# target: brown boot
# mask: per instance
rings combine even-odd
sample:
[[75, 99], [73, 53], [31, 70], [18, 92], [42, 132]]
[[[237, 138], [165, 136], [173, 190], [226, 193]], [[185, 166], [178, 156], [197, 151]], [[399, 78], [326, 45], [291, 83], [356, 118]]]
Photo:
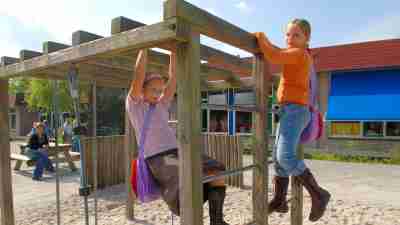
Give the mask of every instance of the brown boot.
[[286, 197], [287, 195], [288, 187], [289, 183], [289, 179], [288, 177], [284, 177], [274, 176], [273, 180], [274, 184], [274, 196], [272, 200], [268, 205], [268, 214], [275, 212], [283, 213], [287, 213], [289, 209], [288, 206]]
[[318, 185], [318, 184], [309, 169], [306, 169], [302, 175], [296, 176], [296, 177], [309, 193], [311, 197], [312, 205], [311, 211], [309, 216], [309, 220], [313, 222], [314, 222], [320, 219], [323, 215], [326, 209], [326, 208], [331, 196], [329, 192]]

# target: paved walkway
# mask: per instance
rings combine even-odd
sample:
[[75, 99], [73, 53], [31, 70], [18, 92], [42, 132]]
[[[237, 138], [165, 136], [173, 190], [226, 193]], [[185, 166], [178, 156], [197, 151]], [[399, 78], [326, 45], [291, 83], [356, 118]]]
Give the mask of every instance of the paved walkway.
[[[315, 175], [320, 184], [331, 192], [333, 199], [348, 200], [355, 200], [364, 202], [370, 205], [379, 204], [391, 205], [400, 208], [400, 166], [369, 164], [347, 163], [326, 161], [310, 160], [306, 160], [306, 163]], [[251, 173], [247, 173], [245, 180], [245, 185], [251, 185], [252, 179]], [[271, 178], [274, 172], [272, 166], [270, 166]], [[251, 158], [247, 158], [244, 162], [251, 163]]]
[[[12, 177], [14, 197], [14, 204], [16, 209], [28, 207], [32, 207], [43, 202], [56, 202], [56, 181], [55, 174], [44, 173], [43, 181], [39, 182], [32, 180], [33, 167], [27, 167], [25, 163], [24, 163], [20, 171], [16, 171], [12, 170], [13, 175]], [[59, 168], [60, 180], [60, 195], [62, 200], [64, 200], [71, 196], [78, 193], [79, 183], [79, 172], [72, 172], [66, 163], [61, 163]], [[19, 142], [11, 142], [11, 151], [16, 153], [19, 152], [18, 146]], [[12, 169], [14, 166], [15, 161], [12, 161]], [[79, 161], [74, 163], [79, 167]]]

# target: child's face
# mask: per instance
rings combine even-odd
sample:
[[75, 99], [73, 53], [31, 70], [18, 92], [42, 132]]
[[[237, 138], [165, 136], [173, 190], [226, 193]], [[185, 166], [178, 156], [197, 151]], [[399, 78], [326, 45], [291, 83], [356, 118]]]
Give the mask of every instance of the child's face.
[[163, 93], [165, 84], [163, 80], [159, 79], [155, 79], [150, 81], [145, 85], [144, 90], [144, 100], [152, 104], [156, 104]]
[[307, 36], [306, 35], [298, 25], [294, 24], [289, 24], [287, 28], [286, 35], [286, 39], [287, 47], [290, 48], [305, 48], [309, 40], [309, 37]]
[[40, 126], [39, 125], [36, 129], [36, 130], [39, 135], [43, 135], [44, 131], [44, 127]]

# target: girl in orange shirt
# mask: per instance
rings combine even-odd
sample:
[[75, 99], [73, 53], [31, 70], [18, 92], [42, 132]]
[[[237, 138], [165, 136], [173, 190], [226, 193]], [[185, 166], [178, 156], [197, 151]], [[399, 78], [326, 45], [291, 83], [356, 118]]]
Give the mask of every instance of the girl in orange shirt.
[[295, 19], [288, 24], [286, 34], [287, 49], [280, 49], [272, 45], [265, 35], [266, 34], [260, 32], [255, 34], [258, 44], [265, 59], [274, 64], [279, 64], [283, 65], [283, 71], [279, 86], [277, 95], [280, 106], [279, 114], [280, 122], [277, 131], [275, 144], [273, 155], [275, 172], [274, 183], [274, 196], [272, 200], [269, 204], [269, 213], [275, 212], [288, 213], [288, 207], [286, 199], [290, 175], [296, 176], [309, 193], [312, 201], [312, 205], [311, 212], [309, 216], [309, 221], [316, 221], [322, 217], [330, 198], [330, 193], [318, 185], [313, 175], [302, 160], [297, 159], [296, 153], [302, 132], [305, 129], [311, 118], [311, 114], [308, 107], [309, 91], [309, 76], [312, 64], [312, 59], [308, 51], [309, 42], [311, 34], [311, 27], [308, 21], [301, 19]]

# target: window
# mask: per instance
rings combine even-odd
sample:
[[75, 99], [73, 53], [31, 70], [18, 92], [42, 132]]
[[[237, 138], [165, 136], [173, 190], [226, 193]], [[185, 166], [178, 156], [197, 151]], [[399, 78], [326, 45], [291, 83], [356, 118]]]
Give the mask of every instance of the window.
[[17, 126], [16, 127], [16, 122], [17, 118], [16, 117], [16, 113], [15, 109], [10, 109], [9, 114], [9, 125], [11, 130], [15, 130]]
[[126, 92], [124, 89], [120, 88], [97, 87], [97, 136], [104, 136], [117, 135], [124, 134], [125, 130], [125, 119], [124, 121], [125, 113], [125, 104]]
[[217, 110], [210, 110], [209, 133], [210, 132], [228, 132], [228, 120], [227, 111]]
[[240, 111], [236, 112], [236, 132], [239, 133], [251, 133], [252, 125], [252, 113], [250, 112], [238, 112]]
[[[209, 92], [208, 95], [208, 104], [217, 105], [225, 105], [227, 104], [226, 93], [222, 91], [220, 92]], [[203, 100], [202, 100], [203, 102], [205, 101]]]
[[361, 131], [361, 127], [360, 122], [357, 122], [348, 121], [344, 122], [331, 122], [331, 127], [330, 131], [332, 136], [359, 136]]
[[254, 105], [256, 104], [255, 99], [255, 95], [253, 91], [249, 90], [236, 90], [235, 93], [235, 104], [238, 105]]
[[202, 110], [202, 132], [208, 132], [208, 111], [206, 110]]
[[386, 127], [386, 136], [393, 137], [400, 137], [400, 122], [387, 122]]
[[366, 137], [383, 137], [384, 135], [384, 123], [382, 122], [364, 122], [363, 131], [363, 135]]

